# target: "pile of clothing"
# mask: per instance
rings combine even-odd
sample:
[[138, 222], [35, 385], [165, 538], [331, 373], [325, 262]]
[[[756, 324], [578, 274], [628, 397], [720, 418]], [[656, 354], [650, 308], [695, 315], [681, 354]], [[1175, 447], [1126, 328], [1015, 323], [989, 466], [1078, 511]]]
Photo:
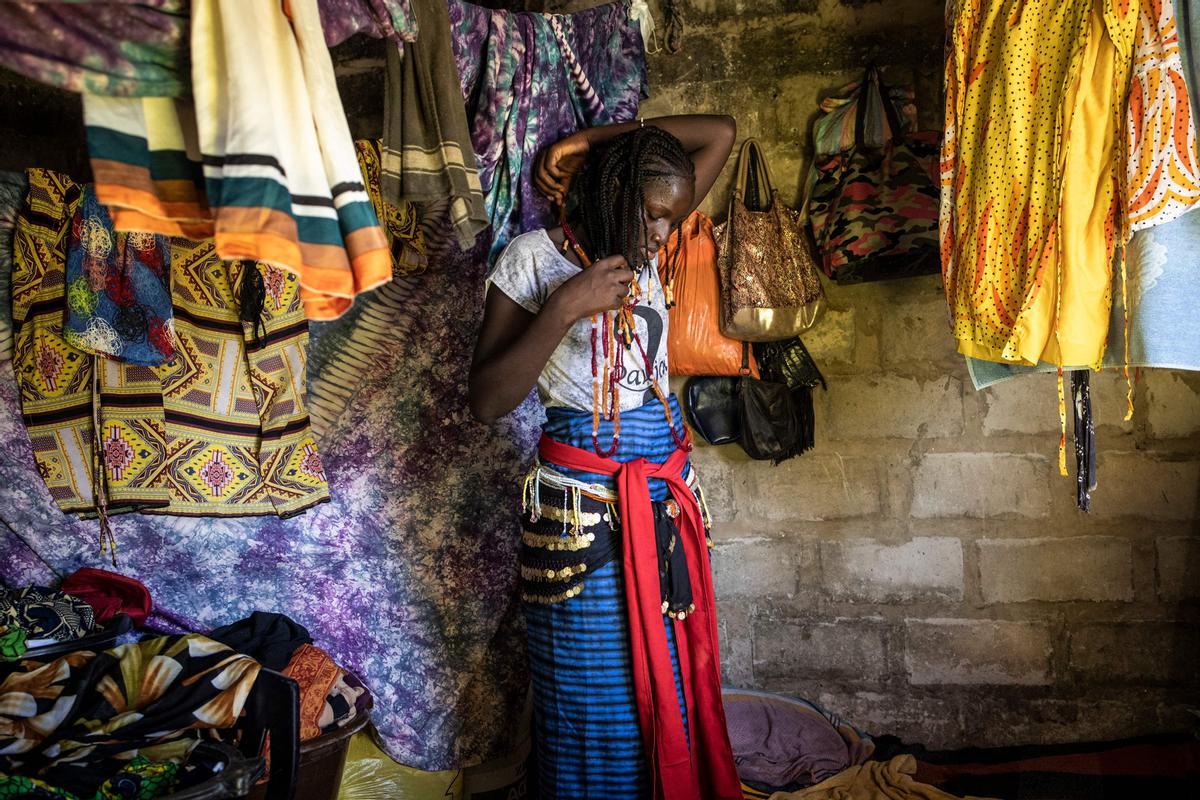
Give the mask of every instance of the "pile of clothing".
[[199, 732], [233, 729], [261, 668], [255, 660], [201, 635], [154, 637], [101, 652], [80, 650], [49, 660], [23, 659], [0, 682], [0, 796], [19, 796], [31, 786], [46, 792], [45, 797], [105, 797], [102, 786], [136, 782], [149, 792], [132, 796], [153, 798], [170, 790], [199, 742]]
[[[235, 728], [263, 666], [298, 682], [301, 743], [340, 729], [369, 713], [372, 697], [361, 681], [314, 644], [307, 630], [283, 615], [257, 613], [204, 635], [147, 636], [131, 632], [106, 650], [86, 649], [39, 657], [31, 653], [0, 672], [0, 796], [58, 799], [125, 797], [152, 798], [211, 776], [204, 764], [189, 758], [203, 738], [235, 741]], [[72, 594], [34, 587], [0, 594], [0, 614], [20, 619], [23, 630], [51, 641], [73, 641], [91, 633], [96, 615], [90, 605]], [[95, 601], [103, 616], [140, 612], [150, 604], [126, 578], [99, 570], [82, 570], [63, 582]]]
[[250, 617], [210, 631], [209, 637], [253, 658], [264, 667], [280, 672], [298, 683], [300, 691], [300, 741], [305, 742], [344, 727], [358, 717], [369, 712], [372, 700], [370, 693], [356, 675], [339, 666], [325, 650], [315, 646], [307, 629], [284, 615], [256, 611]]
[[1156, 735], [1118, 741], [949, 750], [934, 750], [887, 735], [868, 736], [848, 722], [804, 699], [741, 689], [725, 689], [724, 698], [731, 742], [745, 800], [955, 800], [959, 798], [999, 798], [1003, 800], [1090, 800], [1101, 797], [1193, 797], [1200, 788], [1200, 742], [1190, 733]]

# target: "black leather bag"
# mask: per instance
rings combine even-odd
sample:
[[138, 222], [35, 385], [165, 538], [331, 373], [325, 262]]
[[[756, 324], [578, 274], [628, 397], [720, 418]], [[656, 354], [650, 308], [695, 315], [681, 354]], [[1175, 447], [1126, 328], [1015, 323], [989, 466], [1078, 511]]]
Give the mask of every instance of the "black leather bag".
[[743, 377], [738, 379], [739, 411], [742, 435], [740, 442], [747, 455], [756, 460], [771, 460], [777, 464], [801, 453], [805, 449], [801, 414], [794, 401], [792, 392], [786, 384]]
[[688, 380], [684, 392], [685, 397], [684, 410], [689, 424], [705, 441], [712, 445], [730, 444], [739, 441], [741, 434], [741, 420], [739, 410], [738, 378], [728, 377], [693, 377]]

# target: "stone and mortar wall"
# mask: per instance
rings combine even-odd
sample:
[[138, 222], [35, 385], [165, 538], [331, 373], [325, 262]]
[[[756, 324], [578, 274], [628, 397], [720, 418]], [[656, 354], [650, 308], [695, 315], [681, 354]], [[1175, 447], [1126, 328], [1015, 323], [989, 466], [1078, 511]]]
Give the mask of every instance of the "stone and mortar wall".
[[[951, 343], [944, 300], [936, 277], [854, 287], [828, 286], [828, 311], [805, 339], [829, 379], [829, 391], [816, 393], [818, 445], [812, 452], [778, 467], [746, 459], [738, 447], [698, 447], [695, 454], [717, 520], [715, 561], [726, 682], [795, 694], [820, 702], [862, 727], [937, 746], [1106, 738], [1187, 726], [1186, 705], [1200, 703], [1200, 525], [1200, 378], [1153, 370], [1137, 385], [1135, 418], [1124, 423], [1124, 381], [1111, 372], [1094, 377], [1101, 478], [1091, 517], [1074, 510], [1072, 480], [1056, 475], [1058, 420], [1053, 376], [1030, 377], [977, 394]], [[855, 77], [869, 60], [884, 66], [888, 80], [914, 82], [924, 126], [939, 126], [943, 0], [678, 0], [686, 22], [683, 53], [650, 56], [651, 97], [643, 113], [726, 112], [737, 117], [740, 134], [761, 139], [784, 201], [796, 205], [810, 154], [809, 131], [819, 97]], [[77, 99], [1, 74], [0, 169], [42, 164], [88, 179]], [[380, 133], [381, 50], [377, 43], [351, 42], [335, 50], [344, 101], [356, 136]], [[704, 207], [717, 215], [727, 202], [730, 167]], [[593, 0], [527, 1], [533, 10], [576, 10]]]

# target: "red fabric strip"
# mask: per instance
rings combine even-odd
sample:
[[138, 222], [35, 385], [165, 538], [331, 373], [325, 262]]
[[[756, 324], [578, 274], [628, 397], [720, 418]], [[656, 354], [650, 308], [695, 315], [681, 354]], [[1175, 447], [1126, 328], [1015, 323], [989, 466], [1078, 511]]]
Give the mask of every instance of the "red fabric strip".
[[[661, 465], [641, 459], [621, 463], [543, 436], [538, 449], [544, 461], [571, 469], [614, 476], [620, 505], [625, 586], [630, 626], [632, 670], [642, 738], [653, 775], [655, 800], [741, 800], [742, 796], [730, 746], [722, 701], [715, 607], [706, 536], [698, 503], [681, 475], [687, 460], [687, 449], [679, 448]], [[695, 609], [686, 619], [674, 621], [685, 700], [688, 705], [692, 750], [688, 748], [663, 621], [652, 506], [647, 479], [662, 478], [681, 511], [677, 521], [685, 547]]]

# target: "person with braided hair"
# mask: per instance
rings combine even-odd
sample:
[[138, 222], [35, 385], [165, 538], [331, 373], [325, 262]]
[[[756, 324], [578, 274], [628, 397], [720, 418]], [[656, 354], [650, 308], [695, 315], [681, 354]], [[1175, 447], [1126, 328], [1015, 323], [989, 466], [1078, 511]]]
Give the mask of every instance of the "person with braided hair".
[[734, 800], [741, 797], [722, 708], [707, 508], [688, 455], [692, 447], [675, 396], [669, 395], [667, 353], [669, 289], [658, 276], [663, 252], [669, 276], [680, 238], [670, 236], [707, 195], [729, 156], [737, 132], [732, 117], [713, 115], [682, 115], [593, 128], [571, 135], [539, 154], [534, 182], [562, 211], [560, 227], [523, 233], [507, 244], [488, 279], [485, 312], [470, 375], [471, 412], [483, 422], [493, 422], [519, 405], [535, 386], [546, 413], [539, 450], [524, 484], [519, 568], [534, 700], [534, 737], [540, 794], [544, 798]]

